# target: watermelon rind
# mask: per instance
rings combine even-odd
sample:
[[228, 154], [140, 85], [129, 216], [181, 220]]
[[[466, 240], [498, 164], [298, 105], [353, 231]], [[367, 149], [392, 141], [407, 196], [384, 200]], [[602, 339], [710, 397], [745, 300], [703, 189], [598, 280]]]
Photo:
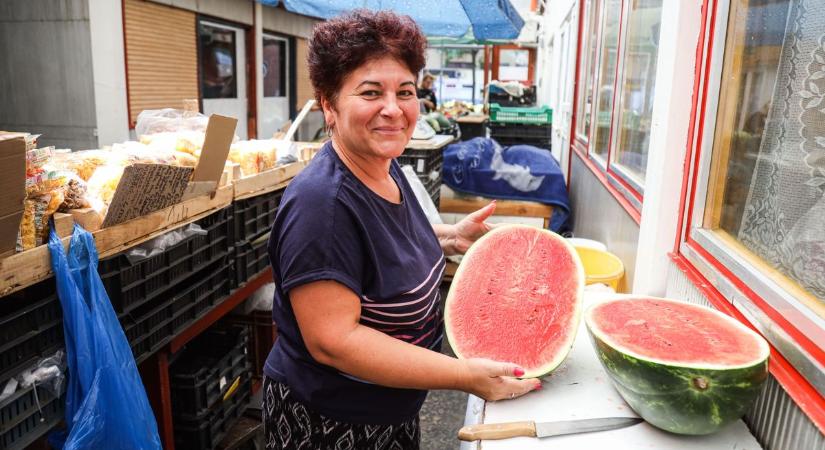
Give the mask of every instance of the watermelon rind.
[[[703, 435], [715, 433], [745, 415], [753, 404], [768, 376], [768, 363], [770, 348], [763, 338], [734, 319], [715, 310], [697, 305], [690, 305], [709, 310], [721, 320], [729, 321], [744, 333], [752, 335], [760, 344], [760, 354], [751, 361], [742, 364], [726, 366], [715, 364], [681, 363], [638, 355], [614, 342], [601, 330], [593, 317], [593, 313], [599, 306], [611, 301], [634, 301], [620, 298], [598, 303], [587, 309], [584, 320], [597, 356], [619, 393], [637, 414], [656, 427], [673, 433], [691, 435]], [[635, 297], [662, 301], [684, 303], [676, 300], [648, 297]]]
[[[476, 248], [483, 248], [485, 241], [492, 239], [498, 234], [507, 232], [514, 229], [523, 228], [544, 233], [566, 248], [576, 266], [576, 272], [570, 276], [576, 276], [578, 281], [575, 298], [571, 300], [574, 304], [572, 318], [566, 340], [560, 347], [554, 358], [541, 366], [532, 369], [528, 368], [520, 378], [536, 378], [548, 375], [562, 363], [569, 353], [573, 345], [580, 324], [583, 311], [583, 297], [585, 282], [585, 272], [578, 254], [573, 246], [563, 237], [548, 230], [516, 224], [498, 225], [475, 242], [464, 256], [454, 276], [445, 304], [445, 333], [452, 349], [458, 358], [465, 359], [472, 356], [466, 355], [462, 352], [461, 344], [454, 334], [451, 329], [451, 322], [450, 305], [455, 301], [454, 294], [456, 285], [461, 282], [462, 275], [474, 257]], [[503, 332], [501, 338], [506, 339], [507, 333]], [[519, 361], [503, 361], [517, 363]]]

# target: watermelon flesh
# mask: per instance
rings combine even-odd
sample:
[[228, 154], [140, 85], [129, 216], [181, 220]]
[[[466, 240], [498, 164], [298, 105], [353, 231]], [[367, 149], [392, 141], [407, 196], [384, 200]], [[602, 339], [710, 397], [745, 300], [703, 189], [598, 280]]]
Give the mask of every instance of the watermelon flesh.
[[589, 308], [585, 314], [585, 321], [598, 357], [625, 401], [644, 419], [655, 426], [674, 433], [697, 435], [713, 433], [743, 416], [752, 405], [768, 375], [769, 346], [763, 338], [734, 319], [712, 309], [676, 300], [653, 298], [621, 298], [603, 302]]
[[445, 305], [445, 326], [448, 339], [457, 356], [461, 358], [479, 357], [517, 364], [525, 370], [524, 379], [547, 374], [558, 366], [570, 351], [580, 321], [582, 296], [585, 276], [578, 254], [563, 238], [549, 231], [521, 225], [508, 225], [496, 228], [474, 243], [463, 259], [453, 279]]

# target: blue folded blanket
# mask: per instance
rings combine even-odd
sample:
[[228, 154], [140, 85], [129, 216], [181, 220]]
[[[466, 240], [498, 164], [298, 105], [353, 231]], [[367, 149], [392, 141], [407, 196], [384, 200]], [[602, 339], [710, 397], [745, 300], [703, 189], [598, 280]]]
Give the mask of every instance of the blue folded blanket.
[[568, 222], [570, 211], [566, 185], [559, 165], [549, 151], [528, 145], [516, 145], [508, 147], [500, 147], [494, 140], [486, 138], [474, 138], [474, 139], [450, 145], [444, 149], [443, 182], [455, 191], [497, 199], [531, 201], [552, 205], [554, 210], [550, 223], [550, 229], [556, 232], [568, 231]]

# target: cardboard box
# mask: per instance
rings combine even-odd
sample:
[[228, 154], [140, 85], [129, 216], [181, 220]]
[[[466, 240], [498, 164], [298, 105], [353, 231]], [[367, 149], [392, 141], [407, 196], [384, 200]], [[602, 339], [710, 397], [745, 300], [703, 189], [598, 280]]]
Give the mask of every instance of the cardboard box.
[[216, 191], [221, 179], [236, 125], [237, 119], [212, 114], [209, 120], [199, 162], [195, 168], [174, 166], [159, 164], [134, 164], [126, 168], [114, 194], [102, 224], [103, 228], [118, 224], [159, 210], [188, 199]]
[[0, 258], [14, 252], [19, 228], [23, 212], [25, 196], [26, 162], [26, 142], [23, 134], [0, 132]]

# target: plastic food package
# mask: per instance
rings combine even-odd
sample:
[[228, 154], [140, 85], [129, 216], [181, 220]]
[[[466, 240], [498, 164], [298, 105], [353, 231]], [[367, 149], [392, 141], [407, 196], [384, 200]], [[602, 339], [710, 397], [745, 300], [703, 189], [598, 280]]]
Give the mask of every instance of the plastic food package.
[[55, 152], [50, 160], [48, 161], [47, 166], [56, 170], [62, 169], [74, 172], [78, 177], [84, 181], [88, 181], [98, 167], [111, 162], [116, 156], [109, 151], [96, 149], [73, 152]]
[[170, 108], [155, 110], [144, 110], [139, 114], [136, 122], [135, 131], [138, 137], [160, 133], [168, 132], [193, 131], [205, 133], [208, 122], [208, 117], [198, 112], [181, 110]]
[[62, 189], [57, 189], [47, 194], [26, 198], [24, 202], [24, 209], [20, 224], [17, 245], [17, 251], [22, 251], [30, 249], [45, 243], [49, 228], [49, 220], [62, 204], [65, 198]]
[[271, 140], [255, 140], [239, 141], [231, 145], [228, 159], [233, 162], [239, 164], [244, 177], [256, 174], [275, 167], [277, 158], [276, 146], [275, 141]]

